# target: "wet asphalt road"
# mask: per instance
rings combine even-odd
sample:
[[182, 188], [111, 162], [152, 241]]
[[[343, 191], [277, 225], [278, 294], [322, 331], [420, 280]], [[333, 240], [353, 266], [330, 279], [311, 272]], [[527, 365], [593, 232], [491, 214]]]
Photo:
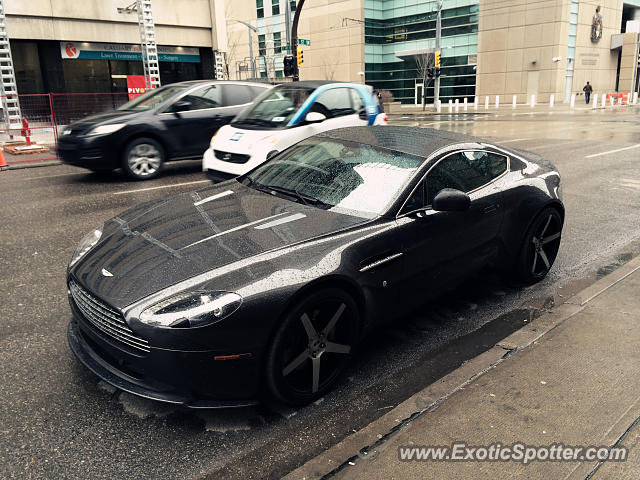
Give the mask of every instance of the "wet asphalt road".
[[399, 323], [376, 332], [361, 347], [343, 385], [322, 400], [298, 411], [275, 405], [223, 411], [192, 411], [136, 398], [103, 384], [76, 361], [65, 343], [68, 315], [64, 269], [79, 239], [90, 229], [136, 203], [206, 185], [197, 163], [173, 164], [162, 177], [147, 183], [131, 183], [120, 177], [100, 176], [65, 166], [6, 171], [0, 174], [0, 283], [0, 478], [274, 478], [284, 474], [386, 412], [396, 404], [500, 340], [564, 296], [579, 289], [640, 252], [640, 108], [602, 112], [514, 114], [442, 115], [438, 117], [391, 117], [392, 123], [425, 126], [500, 138], [510, 146], [533, 150], [554, 162], [562, 174], [567, 215], [562, 244], [555, 267], [542, 284], [518, 291], [491, 277], [474, 279], [443, 299]]

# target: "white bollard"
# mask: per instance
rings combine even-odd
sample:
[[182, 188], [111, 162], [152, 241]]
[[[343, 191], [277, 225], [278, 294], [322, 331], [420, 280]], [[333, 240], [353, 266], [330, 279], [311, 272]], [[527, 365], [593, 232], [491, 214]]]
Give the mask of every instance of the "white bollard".
[[479, 97], [476, 96], [474, 99], [474, 110], [476, 110], [477, 112], [479, 105]]
[[441, 113], [441, 110], [442, 104], [440, 100], [438, 100], [436, 106], [437, 113]]
[[593, 94], [593, 96], [592, 109], [596, 109], [598, 105], [598, 94], [596, 93], [597, 94]]
[[603, 108], [606, 107], [606, 96], [603, 92], [602, 97], [601, 105]]
[[495, 104], [496, 108], [499, 108], [499, 96], [496, 96], [495, 100]]
[[488, 110], [489, 106], [489, 96], [486, 96], [485, 99], [485, 110]]
[[532, 108], [535, 107], [535, 95], [531, 95], [531, 100], [530, 105]]
[[570, 107], [573, 108], [575, 107], [576, 95], [577, 94], [572, 94], [570, 102]]
[[455, 113], [459, 113], [459, 100], [457, 97], [455, 100]]
[[516, 109], [517, 101], [517, 95], [513, 95], [512, 104], [512, 108], [515, 109]]
[[633, 103], [635, 106], [638, 102], [638, 92], [634, 92], [633, 97]]
[[465, 97], [463, 101], [463, 107], [465, 112], [467, 112], [468, 108], [468, 99]]
[[550, 96], [550, 108], [553, 108], [554, 106], [555, 96], [556, 95], [552, 94]]
[[452, 100], [450, 99], [448, 104], [449, 112], [450, 113], [452, 113], [452, 109], [453, 105]]

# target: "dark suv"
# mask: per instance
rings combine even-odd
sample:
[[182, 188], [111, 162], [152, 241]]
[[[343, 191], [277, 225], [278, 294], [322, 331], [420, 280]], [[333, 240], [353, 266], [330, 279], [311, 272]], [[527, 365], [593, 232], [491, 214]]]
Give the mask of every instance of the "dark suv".
[[212, 137], [220, 127], [228, 123], [246, 106], [252, 103], [256, 97], [272, 87], [268, 84], [226, 81], [190, 81], [167, 85], [150, 91], [124, 104], [116, 110], [89, 117], [66, 126], [59, 135], [58, 152], [62, 162], [96, 171], [111, 171], [121, 167], [127, 175], [136, 180], [150, 179], [157, 175], [165, 161], [201, 158]]

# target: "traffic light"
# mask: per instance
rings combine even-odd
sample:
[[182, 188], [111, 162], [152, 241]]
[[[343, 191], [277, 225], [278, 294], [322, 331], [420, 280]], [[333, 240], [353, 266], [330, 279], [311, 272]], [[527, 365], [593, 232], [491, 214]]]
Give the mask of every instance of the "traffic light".
[[440, 77], [441, 73], [441, 72], [440, 68], [436, 68], [435, 71], [435, 76], [436, 78]]
[[427, 74], [428, 76], [428, 78], [433, 78], [434, 74], [434, 69], [432, 68], [428, 68]]
[[283, 60], [284, 72], [284, 76], [290, 76], [294, 75], [295, 71], [294, 58], [292, 55], [286, 55]]
[[435, 51], [435, 67], [439, 68], [442, 65], [440, 64], [441, 58], [441, 53], [438, 49], [438, 51]]
[[303, 51], [298, 45], [297, 50], [297, 65], [299, 66], [303, 64]]

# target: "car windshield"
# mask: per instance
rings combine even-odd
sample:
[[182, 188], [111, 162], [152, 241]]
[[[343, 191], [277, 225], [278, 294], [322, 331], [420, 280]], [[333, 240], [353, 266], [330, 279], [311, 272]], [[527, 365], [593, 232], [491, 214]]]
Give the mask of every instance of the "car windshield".
[[163, 103], [177, 93], [184, 90], [189, 87], [182, 85], [170, 85], [147, 91], [147, 92], [120, 106], [117, 110], [140, 111], [150, 110]]
[[385, 212], [404, 189], [412, 176], [425, 160], [420, 157], [378, 148], [374, 146], [334, 139], [316, 137], [307, 139], [286, 150], [240, 179], [245, 185], [274, 194], [287, 196], [292, 200], [337, 212], [367, 218], [373, 218]]
[[299, 86], [286, 86], [272, 89], [257, 100], [254, 105], [246, 109], [237, 116], [233, 121], [231, 125], [238, 128], [261, 129], [261, 128], [272, 129], [284, 128], [307, 99], [314, 90], [314, 88], [303, 87]]

